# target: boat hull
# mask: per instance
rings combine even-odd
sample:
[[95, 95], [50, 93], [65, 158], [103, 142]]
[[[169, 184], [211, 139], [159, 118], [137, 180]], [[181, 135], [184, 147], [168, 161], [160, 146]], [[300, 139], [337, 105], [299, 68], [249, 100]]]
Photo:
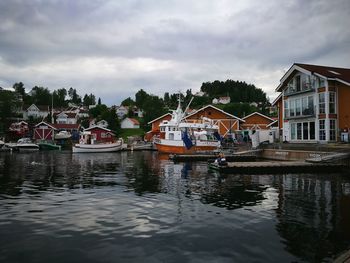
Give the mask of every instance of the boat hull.
[[155, 145], [158, 151], [162, 153], [173, 154], [193, 154], [198, 153], [211, 152], [218, 149], [219, 144], [216, 142], [208, 142], [202, 143], [202, 145], [197, 144], [192, 147], [188, 150], [183, 144], [183, 142], [181, 146], [180, 142], [176, 144], [176, 143], [169, 141], [168, 143], [160, 141], [159, 142], [155, 142]]
[[112, 143], [110, 144], [90, 144], [92, 145], [86, 144], [77, 144], [73, 146], [73, 153], [97, 153], [112, 152], [116, 152], [122, 150], [122, 144], [120, 143]]

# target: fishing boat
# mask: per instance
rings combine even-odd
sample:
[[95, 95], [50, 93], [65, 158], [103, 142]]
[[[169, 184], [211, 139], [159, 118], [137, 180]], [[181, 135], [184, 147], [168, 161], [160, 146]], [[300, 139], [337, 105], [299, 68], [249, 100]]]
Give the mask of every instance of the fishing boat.
[[114, 152], [122, 150], [123, 143], [123, 139], [116, 140], [114, 133], [111, 132], [111, 130], [97, 126], [95, 126], [90, 128], [86, 129], [81, 133], [79, 143], [73, 146], [73, 153], [91, 153], [110, 152]]
[[54, 135], [55, 140], [67, 139], [71, 138], [72, 134], [67, 131], [61, 131]]
[[191, 154], [209, 152], [216, 150], [221, 146], [221, 137], [218, 132], [219, 128], [218, 125], [215, 125], [213, 120], [205, 117], [194, 122], [186, 121], [185, 116], [186, 110], [182, 112], [180, 97], [179, 99], [178, 108], [172, 112], [172, 116], [171, 120], [163, 120], [159, 126], [160, 128], [160, 135], [154, 138], [154, 143], [158, 151], [162, 153], [177, 154]]
[[30, 138], [20, 138], [14, 146], [13, 144], [13, 150], [17, 150], [21, 152], [24, 151], [37, 151], [39, 150], [39, 146], [36, 144], [32, 142]]
[[60, 145], [52, 144], [54, 143], [44, 142], [40, 142], [38, 143], [40, 150], [61, 150], [61, 146]]

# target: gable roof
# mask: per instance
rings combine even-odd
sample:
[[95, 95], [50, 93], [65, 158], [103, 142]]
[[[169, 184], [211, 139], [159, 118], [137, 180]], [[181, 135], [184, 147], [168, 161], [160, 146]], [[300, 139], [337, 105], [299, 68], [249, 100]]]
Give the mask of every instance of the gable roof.
[[88, 131], [94, 129], [95, 128], [104, 130], [108, 132], [113, 132], [111, 130], [97, 125], [93, 126], [92, 126], [88, 128], [84, 129], [84, 131]]
[[171, 116], [171, 113], [167, 113], [153, 120], [148, 122], [148, 124], [150, 124], [165, 117], [168, 115]]
[[272, 103], [271, 105], [274, 106], [276, 105], [278, 101], [282, 98], [282, 93], [280, 93]]
[[127, 118], [131, 120], [132, 123], [133, 121], [133, 124], [138, 125], [140, 125], [139, 121], [137, 119], [131, 118]]
[[308, 74], [314, 74], [320, 77], [327, 78], [325, 79], [331, 80], [335, 80], [350, 86], [350, 69], [348, 68], [342, 68], [326, 66], [307, 64], [298, 63], [294, 63], [284, 75], [281, 79], [280, 83], [276, 89], [276, 91], [281, 91], [282, 86], [284, 85], [286, 80], [288, 80], [288, 79], [295, 70]]
[[277, 121], [279, 120], [274, 120], [274, 121], [267, 125], [265, 126], [268, 127], [269, 127], [279, 122]]
[[54, 124], [50, 124], [46, 122], [42, 121], [41, 122], [35, 125], [35, 127], [37, 127], [41, 125], [45, 125], [55, 130], [57, 129]]
[[270, 117], [267, 116], [261, 113], [257, 112], [254, 112], [244, 117], [243, 120], [244, 120], [254, 115], [258, 115], [269, 120], [273, 122], [274, 121], [276, 121]]
[[57, 129], [74, 129], [78, 130], [79, 129], [81, 125], [79, 124], [64, 124], [61, 123], [57, 124], [53, 124], [53, 126]]
[[245, 122], [244, 120], [238, 117], [224, 111], [212, 105], [208, 105], [206, 106], [201, 108], [190, 114], [186, 116], [185, 115], [185, 119], [186, 119], [196, 114], [201, 111], [206, 109], [210, 107], [228, 116], [232, 118], [234, 118], [240, 121]]

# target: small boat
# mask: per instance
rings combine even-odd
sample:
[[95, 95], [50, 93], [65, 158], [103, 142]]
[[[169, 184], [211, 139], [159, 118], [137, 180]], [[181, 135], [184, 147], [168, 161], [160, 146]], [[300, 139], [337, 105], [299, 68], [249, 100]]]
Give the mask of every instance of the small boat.
[[61, 131], [54, 135], [55, 140], [67, 139], [71, 138], [72, 134], [67, 131]]
[[175, 154], [190, 154], [210, 152], [218, 149], [221, 145], [221, 137], [218, 132], [219, 128], [211, 119], [204, 117], [202, 119], [195, 122], [189, 122], [184, 120], [185, 114], [181, 108], [180, 97], [177, 110], [173, 111], [171, 120], [165, 120], [159, 125], [160, 129], [160, 133], [159, 137], [154, 138], [154, 143], [158, 151], [162, 153]]
[[92, 133], [89, 131], [84, 131], [81, 135], [79, 143], [74, 145], [72, 151], [73, 149], [73, 153], [91, 153], [110, 152], [114, 152], [122, 150], [123, 142], [122, 138], [116, 141], [104, 142], [97, 142], [96, 138], [96, 134]]
[[40, 142], [38, 143], [40, 150], [61, 150], [61, 146], [59, 145], [54, 144], [47, 142]]
[[32, 142], [30, 138], [21, 138], [23, 139], [19, 139], [17, 142], [13, 147], [14, 150], [23, 151], [38, 151], [40, 146]]
[[2, 140], [0, 140], [0, 149], [3, 148], [3, 147], [5, 144], [6, 143]]

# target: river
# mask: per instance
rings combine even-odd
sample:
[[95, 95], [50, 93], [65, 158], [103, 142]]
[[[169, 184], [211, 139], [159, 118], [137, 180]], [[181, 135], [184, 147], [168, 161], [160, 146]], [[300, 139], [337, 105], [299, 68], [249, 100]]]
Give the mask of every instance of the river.
[[0, 262], [203, 262], [330, 262], [338, 255], [350, 248], [350, 174], [296, 174], [264, 175], [224, 175], [208, 170], [206, 162], [174, 163], [156, 152], [129, 152], [94, 154], [73, 154], [69, 152], [40, 152], [33, 153], [0, 153]]

